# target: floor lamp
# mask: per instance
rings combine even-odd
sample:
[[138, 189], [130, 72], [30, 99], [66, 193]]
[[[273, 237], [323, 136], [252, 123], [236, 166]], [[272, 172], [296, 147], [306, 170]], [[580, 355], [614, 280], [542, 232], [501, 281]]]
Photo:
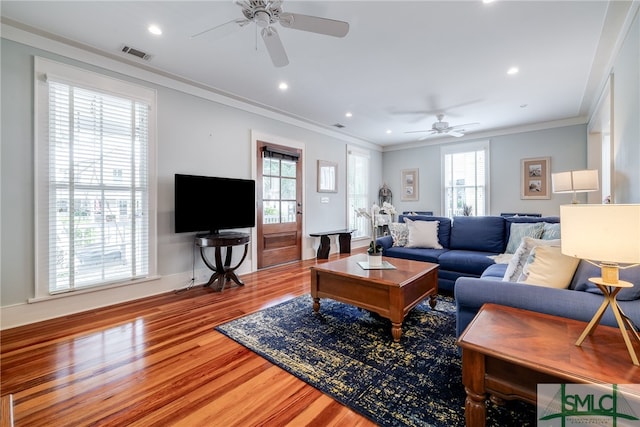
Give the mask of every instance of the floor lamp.
[[[563, 254], [583, 259], [601, 268], [601, 277], [588, 278], [603, 292], [604, 301], [575, 344], [579, 347], [586, 337], [594, 331], [608, 307], [612, 310], [634, 365], [640, 366], [626, 327], [640, 343], [640, 338], [632, 322], [620, 309], [615, 297], [622, 289], [634, 286], [632, 283], [619, 280], [619, 269], [633, 267], [640, 264], [640, 204], [628, 205], [579, 205], [574, 204], [560, 206], [561, 228], [561, 250]], [[634, 285], [640, 286], [640, 282]]]

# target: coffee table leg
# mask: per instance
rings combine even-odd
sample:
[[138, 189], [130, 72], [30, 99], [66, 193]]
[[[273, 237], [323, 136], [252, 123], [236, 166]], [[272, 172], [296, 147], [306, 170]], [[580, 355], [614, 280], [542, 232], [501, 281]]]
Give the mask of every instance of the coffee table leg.
[[394, 342], [399, 342], [401, 337], [402, 331], [402, 322], [398, 323], [396, 322], [392, 322], [392, 325], [391, 330]]
[[319, 312], [320, 304], [320, 298], [313, 298], [313, 309], [315, 313]]
[[463, 382], [467, 396], [465, 402], [465, 419], [467, 427], [480, 427], [485, 426], [486, 420], [485, 386], [484, 382], [485, 378], [485, 357], [481, 354], [467, 349], [463, 349], [462, 361], [463, 377]]

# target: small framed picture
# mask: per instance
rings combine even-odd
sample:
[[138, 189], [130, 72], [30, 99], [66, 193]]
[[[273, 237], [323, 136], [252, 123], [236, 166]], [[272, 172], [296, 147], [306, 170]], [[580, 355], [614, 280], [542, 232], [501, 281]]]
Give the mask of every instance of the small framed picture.
[[418, 187], [418, 169], [406, 169], [401, 171], [401, 190], [402, 188], [401, 197], [401, 201], [417, 201], [419, 196]]
[[550, 199], [550, 157], [542, 157], [538, 158], [529, 158], [521, 160], [521, 199]]
[[337, 163], [328, 161], [318, 160], [317, 181], [317, 192], [333, 193], [337, 192]]

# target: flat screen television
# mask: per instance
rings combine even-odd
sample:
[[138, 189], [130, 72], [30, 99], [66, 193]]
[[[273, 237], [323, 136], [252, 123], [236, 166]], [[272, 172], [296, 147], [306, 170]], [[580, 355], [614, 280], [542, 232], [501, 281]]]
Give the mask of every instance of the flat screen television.
[[256, 209], [255, 180], [175, 174], [175, 233], [194, 232], [202, 232], [217, 233], [221, 230], [239, 228], [255, 227]]

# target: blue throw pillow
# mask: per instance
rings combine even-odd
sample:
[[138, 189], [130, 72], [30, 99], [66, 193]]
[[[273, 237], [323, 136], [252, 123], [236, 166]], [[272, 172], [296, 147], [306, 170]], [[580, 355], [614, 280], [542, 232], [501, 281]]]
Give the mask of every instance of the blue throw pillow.
[[522, 242], [524, 237], [529, 237], [535, 239], [540, 239], [543, 233], [544, 225], [541, 221], [536, 223], [512, 223], [510, 229], [510, 234], [505, 253], [514, 254]]

